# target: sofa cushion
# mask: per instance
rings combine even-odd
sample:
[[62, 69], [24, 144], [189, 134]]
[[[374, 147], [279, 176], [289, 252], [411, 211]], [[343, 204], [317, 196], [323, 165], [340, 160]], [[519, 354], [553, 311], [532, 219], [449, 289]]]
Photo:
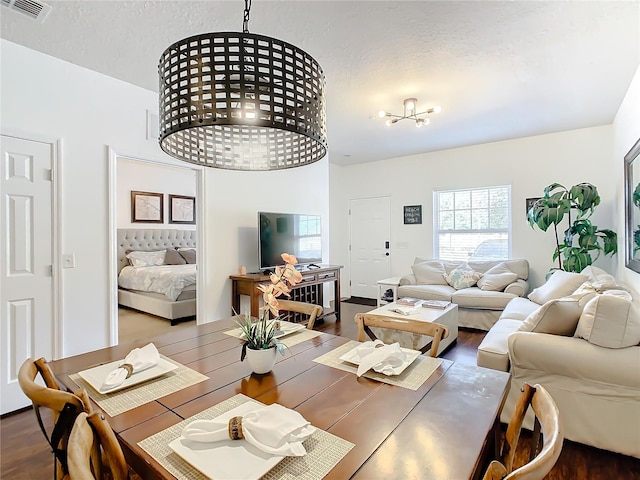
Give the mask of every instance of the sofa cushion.
[[586, 304], [578, 323], [575, 336], [586, 340], [593, 344], [610, 348], [624, 348], [640, 344], [640, 316], [632, 301], [619, 295], [602, 294], [595, 297]]
[[573, 336], [582, 312], [582, 308], [577, 299], [565, 298], [551, 300], [529, 315], [517, 330], [522, 331], [568, 336]]
[[588, 278], [586, 275], [560, 270], [556, 270], [547, 281], [545, 284], [535, 289], [529, 294], [528, 298], [533, 301], [541, 305], [551, 300], [561, 298], [572, 294]]
[[482, 276], [482, 273], [476, 272], [465, 263], [456, 268], [448, 274], [443, 275], [447, 283], [457, 290], [474, 286]]
[[511, 259], [509, 260], [485, 261], [478, 261], [468, 260], [468, 265], [476, 271], [481, 273], [485, 273], [494, 267], [502, 263], [506, 265], [508, 269], [517, 274], [519, 279], [527, 280], [529, 273], [529, 264], [527, 260], [523, 259]]
[[457, 304], [461, 307], [492, 310], [503, 310], [509, 302], [516, 297], [512, 294], [500, 292], [488, 291], [482, 291], [477, 286], [454, 291], [451, 297], [451, 301]]
[[602, 269], [591, 265], [584, 268], [580, 273], [588, 276], [588, 281], [593, 284], [596, 289], [602, 289], [617, 288], [617, 281], [613, 276]]
[[436, 260], [432, 260], [415, 264], [411, 267], [416, 278], [417, 284], [432, 285], [448, 285], [444, 278], [445, 270], [441, 262]]
[[503, 291], [506, 286], [516, 281], [518, 277], [518, 275], [510, 270], [504, 262], [502, 262], [487, 270], [477, 283], [478, 287], [482, 290], [489, 291]]
[[398, 287], [398, 297], [415, 297], [430, 300], [440, 300], [451, 301], [452, 293], [454, 293], [455, 289], [448, 285], [405, 285]]
[[523, 321], [533, 312], [540, 308], [540, 305], [525, 298], [516, 297], [508, 303], [500, 317], [500, 319], [510, 319]]
[[496, 323], [485, 336], [478, 348], [477, 357], [477, 365], [482, 367], [491, 368], [496, 370], [509, 371], [509, 361], [508, 336], [517, 331], [522, 322], [518, 320], [504, 319], [499, 319]]

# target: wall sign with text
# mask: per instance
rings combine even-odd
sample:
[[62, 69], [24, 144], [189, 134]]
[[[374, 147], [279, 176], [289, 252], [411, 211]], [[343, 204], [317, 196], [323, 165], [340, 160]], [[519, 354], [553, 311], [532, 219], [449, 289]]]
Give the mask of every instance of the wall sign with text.
[[404, 224], [422, 224], [422, 205], [414, 205], [412, 206], [404, 206]]

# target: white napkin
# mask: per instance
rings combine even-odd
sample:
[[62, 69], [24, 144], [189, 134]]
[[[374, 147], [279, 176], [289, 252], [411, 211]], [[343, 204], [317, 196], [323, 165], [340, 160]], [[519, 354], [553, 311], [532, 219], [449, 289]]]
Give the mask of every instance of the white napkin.
[[[266, 453], [282, 456], [302, 456], [307, 453], [302, 443], [317, 430], [297, 412], [277, 404], [272, 404], [249, 412], [242, 416], [242, 430], [245, 440]], [[192, 422], [185, 427], [182, 434], [187, 439], [198, 442], [212, 442], [229, 440], [228, 419], [221, 419], [217, 418], [210, 420], [197, 420]]]
[[[149, 368], [157, 364], [160, 358], [158, 351], [153, 342], [141, 348], [135, 348], [126, 356], [122, 363], [131, 365], [133, 369], [131, 374], [134, 374]], [[126, 380], [128, 373], [127, 368], [119, 367], [109, 373], [103, 383], [102, 388], [104, 390], [115, 388], [120, 385]]]
[[386, 346], [381, 340], [376, 340], [372, 342], [370, 341], [365, 342], [360, 346], [356, 348], [357, 358], [355, 359], [360, 361], [357, 372], [358, 377], [362, 375], [372, 368], [374, 371], [388, 375], [394, 375], [396, 369], [404, 365], [406, 359], [406, 355], [401, 349], [398, 342]]

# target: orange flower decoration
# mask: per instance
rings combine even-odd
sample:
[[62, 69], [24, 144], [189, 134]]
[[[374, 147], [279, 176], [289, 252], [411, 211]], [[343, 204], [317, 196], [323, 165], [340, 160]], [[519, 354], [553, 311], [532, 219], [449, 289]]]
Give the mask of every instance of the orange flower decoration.
[[270, 275], [271, 284], [262, 284], [257, 287], [263, 294], [263, 298], [265, 305], [260, 309], [264, 311], [269, 311], [275, 316], [279, 316], [279, 305], [276, 297], [283, 295], [288, 297], [292, 287], [302, 281], [302, 274], [294, 268], [298, 261], [294, 255], [283, 253], [281, 257], [285, 263], [284, 267], [277, 266], [274, 273]]

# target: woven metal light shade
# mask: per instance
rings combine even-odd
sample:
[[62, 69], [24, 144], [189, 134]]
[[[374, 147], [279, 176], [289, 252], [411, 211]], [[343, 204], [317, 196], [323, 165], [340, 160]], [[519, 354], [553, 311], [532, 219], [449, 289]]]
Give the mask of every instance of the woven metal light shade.
[[218, 168], [238, 170], [276, 170], [308, 165], [323, 158], [327, 149], [325, 102], [324, 96], [325, 82], [324, 74], [318, 62], [305, 52], [289, 43], [266, 36], [247, 33], [222, 32], [197, 35], [176, 42], [165, 50], [159, 61], [160, 123], [160, 147], [168, 154], [183, 161]]

